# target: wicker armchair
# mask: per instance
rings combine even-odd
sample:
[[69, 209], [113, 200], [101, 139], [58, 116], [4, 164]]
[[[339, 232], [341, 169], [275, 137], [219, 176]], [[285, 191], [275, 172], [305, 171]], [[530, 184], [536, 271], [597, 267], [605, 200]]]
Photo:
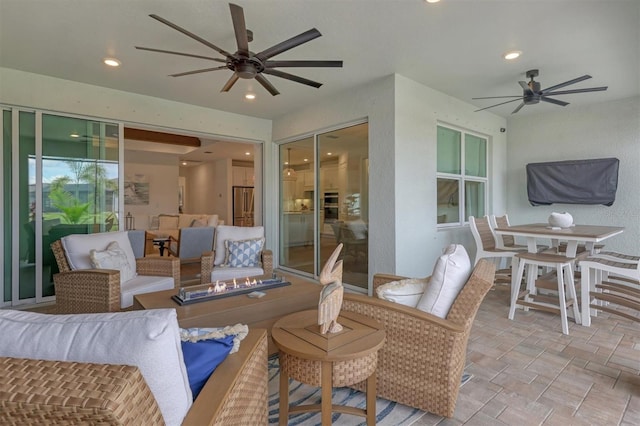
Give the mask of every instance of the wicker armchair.
[[[53, 277], [56, 295], [56, 313], [83, 313], [116, 312], [122, 310], [121, 303], [120, 272], [116, 270], [104, 269], [71, 270], [70, 266], [61, 241], [58, 240], [50, 244], [60, 272]], [[180, 263], [178, 258], [150, 257], [136, 259], [136, 270], [138, 275], [147, 276], [173, 277], [175, 289], [180, 287]]]
[[[399, 304], [358, 294], [344, 294], [342, 310], [359, 313], [381, 322], [385, 328], [387, 340], [379, 355], [377, 374], [377, 396], [449, 418], [453, 416], [465, 362], [467, 343], [473, 321], [482, 300], [493, 284], [496, 267], [484, 258], [476, 265], [469, 279], [456, 299], [445, 319]], [[374, 289], [383, 283], [404, 278], [391, 275], [375, 274], [374, 279]]]
[[[130, 366], [51, 361], [0, 357], [0, 382], [4, 384], [0, 397], [0, 424], [11, 424], [74, 425], [79, 424], [160, 425], [164, 424], [157, 404], [138, 368]], [[267, 339], [265, 329], [252, 329], [243, 341], [238, 352], [229, 356], [213, 373], [194, 402], [183, 421], [182, 425], [266, 425], [268, 405]]]

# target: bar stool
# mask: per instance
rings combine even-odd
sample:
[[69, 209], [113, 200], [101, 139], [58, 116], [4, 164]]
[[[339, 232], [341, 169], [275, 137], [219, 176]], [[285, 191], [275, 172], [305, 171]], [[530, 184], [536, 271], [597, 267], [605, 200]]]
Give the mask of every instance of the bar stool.
[[[578, 306], [573, 274], [573, 266], [577, 258], [547, 253], [527, 253], [516, 253], [517, 263], [517, 273], [514, 266], [514, 271], [512, 275], [511, 300], [509, 315], [510, 320], [514, 319], [516, 306], [521, 305], [526, 309], [533, 308], [555, 313], [560, 311], [563, 335], [568, 333], [567, 307], [572, 306], [576, 323], [580, 324], [580, 314]], [[538, 267], [555, 268], [557, 277], [558, 304], [556, 306], [554, 298], [538, 294], [536, 284]], [[523, 278], [525, 267], [527, 265], [526, 290], [520, 294], [520, 284]], [[568, 291], [570, 300], [566, 301], [565, 285]]]

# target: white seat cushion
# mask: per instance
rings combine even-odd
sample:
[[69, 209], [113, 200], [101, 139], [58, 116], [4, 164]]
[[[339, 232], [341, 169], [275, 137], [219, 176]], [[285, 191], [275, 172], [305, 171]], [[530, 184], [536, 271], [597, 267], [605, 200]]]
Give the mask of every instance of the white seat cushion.
[[136, 295], [165, 290], [174, 289], [175, 284], [173, 277], [155, 276], [149, 276], [137, 275], [137, 276], [121, 284], [121, 308], [124, 309], [133, 305], [133, 296]]
[[211, 282], [230, 280], [234, 278], [239, 279], [243, 279], [247, 277], [258, 276], [264, 275], [264, 270], [259, 267], [246, 267], [240, 268], [222, 267], [214, 268], [211, 274]]
[[218, 266], [224, 263], [226, 254], [225, 243], [226, 240], [232, 240], [236, 241], [254, 239], [260, 238], [264, 237], [264, 229], [262, 226], [248, 227], [240, 227], [234, 226], [220, 225], [216, 227], [215, 236], [215, 252], [214, 265]]
[[90, 257], [90, 251], [93, 249], [101, 251], [105, 251], [111, 242], [117, 242], [119, 246], [125, 253], [131, 269], [135, 276], [136, 270], [136, 262], [134, 253], [126, 231], [110, 232], [90, 234], [71, 234], [60, 239], [70, 266], [71, 270], [94, 269]]
[[33, 359], [67, 361], [138, 366], [156, 400], [167, 425], [172, 426], [180, 425], [192, 403], [192, 397], [182, 353], [176, 309], [157, 309], [116, 313], [61, 315], [51, 315], [11, 310], [0, 310], [0, 356]]
[[389, 282], [382, 285], [377, 288], [376, 293], [379, 298], [415, 308], [420, 300], [428, 282], [428, 278], [413, 278]]
[[468, 254], [462, 245], [451, 244], [445, 251], [443, 255], [439, 257], [434, 268], [433, 273], [423, 295], [418, 303], [416, 307], [421, 310], [445, 319], [449, 311], [458, 294], [467, 281], [471, 273], [471, 265]]

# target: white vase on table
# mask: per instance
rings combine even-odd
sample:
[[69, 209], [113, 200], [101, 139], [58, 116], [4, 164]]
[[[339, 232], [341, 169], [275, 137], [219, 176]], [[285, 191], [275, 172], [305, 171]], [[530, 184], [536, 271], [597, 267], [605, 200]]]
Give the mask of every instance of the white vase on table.
[[552, 227], [567, 228], [571, 227], [573, 224], [573, 218], [571, 214], [567, 212], [560, 213], [556, 212], [552, 212], [548, 219], [548, 222]]

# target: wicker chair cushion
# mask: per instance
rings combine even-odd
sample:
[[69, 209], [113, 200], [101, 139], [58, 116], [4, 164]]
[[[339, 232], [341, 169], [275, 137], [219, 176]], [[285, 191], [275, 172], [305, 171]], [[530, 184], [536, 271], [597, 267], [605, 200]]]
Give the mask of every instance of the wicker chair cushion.
[[464, 247], [458, 244], [452, 244], [445, 250], [443, 255], [439, 257], [434, 268], [431, 278], [423, 295], [417, 305], [417, 309], [430, 313], [441, 318], [446, 318], [447, 315], [459, 292], [467, 281], [471, 273], [471, 265], [469, 257]]
[[109, 244], [105, 250], [98, 250], [94, 249], [90, 250], [89, 255], [92, 266], [97, 269], [114, 269], [120, 271], [120, 280], [121, 284], [131, 279], [135, 276], [134, 270], [132, 270], [127, 258], [126, 253], [120, 247], [117, 242], [114, 241]]
[[73, 270], [94, 269], [89, 255], [92, 249], [101, 251], [107, 249], [108, 245], [116, 241], [118, 245], [125, 253], [131, 269], [135, 275], [136, 271], [136, 262], [135, 257], [128, 235], [126, 231], [119, 232], [110, 232], [90, 234], [74, 234], [63, 237], [61, 240], [70, 268]]
[[148, 276], [138, 275], [133, 278], [125, 282], [121, 282], [120, 293], [120, 297], [121, 309], [125, 309], [131, 307], [133, 304], [133, 297], [136, 295], [165, 290], [171, 290], [175, 288], [174, 278], [171, 276], [166, 277], [162, 276]]
[[157, 402], [167, 425], [180, 425], [192, 402], [192, 397], [182, 353], [176, 313], [174, 309], [156, 309], [152, 310], [96, 314], [51, 315], [11, 310], [0, 310], [0, 356], [33, 359], [86, 362], [101, 364], [133, 365], [139, 368]]
[[378, 287], [376, 291], [379, 298], [415, 308], [420, 300], [428, 282], [428, 278], [412, 278], [389, 282]]
[[233, 240], [237, 241], [244, 240], [262, 238], [264, 237], [264, 229], [262, 226], [250, 227], [242, 227], [223, 225], [216, 226], [214, 249], [215, 248], [214, 266], [219, 266], [224, 263], [226, 254], [225, 245], [225, 240]]

